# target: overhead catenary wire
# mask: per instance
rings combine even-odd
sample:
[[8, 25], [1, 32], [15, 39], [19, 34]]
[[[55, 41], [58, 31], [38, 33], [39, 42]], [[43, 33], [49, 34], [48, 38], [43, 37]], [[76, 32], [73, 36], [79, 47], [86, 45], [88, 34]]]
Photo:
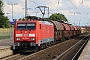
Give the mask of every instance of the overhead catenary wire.
[[31, 2], [37, 5], [39, 5], [39, 4], [31, 0], [28, 0]]
[[[35, 1], [29, 0], [31, 2], [37, 5], [41, 5], [35, 2]], [[58, 0], [58, 6], [60, 3], [60, 1]], [[64, 10], [66, 9], [61, 9]], [[50, 9], [49, 8], [49, 10], [50, 10]]]
[[[81, 17], [83, 17], [80, 12], [72, 2], [73, 1], [69, 0], [70, 2], [79, 13], [80, 13]], [[86, 19], [86, 18], [85, 17], [85, 19]]]
[[69, 0], [70, 2], [78, 12], [80, 11], [73, 5], [75, 4], [71, 3], [73, 2]]
[[[76, 7], [72, 2], [73, 1], [69, 0], [70, 2], [77, 11], [78, 12], [80, 13], [81, 17], [83, 17], [83, 15], [81, 13]], [[41, 5], [36, 2], [37, 1], [30, 0], [29, 1], [37, 5]], [[58, 1], [58, 5], [61, 3], [59, 2], [61, 1], [57, 0]], [[82, 0], [82, 4], [84, 1]], [[86, 18], [85, 17], [85, 19], [86, 19]]]

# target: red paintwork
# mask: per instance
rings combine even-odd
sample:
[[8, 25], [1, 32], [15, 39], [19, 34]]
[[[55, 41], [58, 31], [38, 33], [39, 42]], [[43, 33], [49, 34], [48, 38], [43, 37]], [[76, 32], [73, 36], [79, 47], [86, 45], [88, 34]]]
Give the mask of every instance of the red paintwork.
[[76, 31], [77, 29], [77, 27], [75, 26], [73, 26]]
[[76, 26], [78, 31], [77, 33], [80, 34], [81, 32], [81, 27], [80, 26]]
[[64, 37], [66, 38], [70, 37], [70, 33], [69, 35], [70, 31], [70, 28], [68, 24], [66, 23], [61, 22], [59, 23], [63, 23], [62, 24], [64, 28]]
[[52, 25], [42, 24], [44, 23], [39, 22], [38, 25], [41, 24], [41, 30], [39, 26], [37, 29], [39, 30], [37, 30], [38, 34], [37, 32], [37, 38], [38, 38], [36, 42], [38, 44], [39, 44], [38, 41], [39, 40], [41, 40], [47, 38], [52, 38], [53, 37], [54, 39], [54, 26]]
[[[36, 34], [36, 30], [17, 30], [17, 26], [16, 28], [18, 22], [19, 23], [29, 23], [29, 21], [21, 21], [16, 21], [16, 24], [14, 26], [14, 42], [29, 42], [32, 41], [29, 39], [33, 37], [29, 37], [29, 34]], [[16, 34], [22, 34], [22, 37], [16, 37]], [[18, 41], [16, 39], [16, 38], [20, 38], [20, 40]], [[30, 21], [31, 22], [37, 22], [35, 21]], [[27, 36], [24, 36], [25, 35]], [[36, 38], [36, 37], [35, 36], [35, 38]], [[34, 40], [34, 42], [35, 42], [35, 41]]]
[[[25, 42], [23, 41], [28, 42], [36, 42], [36, 44], [39, 44], [39, 42], [37, 41], [42, 40], [45, 38], [54, 38], [54, 26], [52, 25], [43, 24], [43, 23], [37, 20], [31, 20], [29, 21], [16, 21], [16, 24], [14, 26], [14, 43], [17, 42]], [[36, 22], [36, 29], [34, 30], [17, 30], [17, 26], [16, 28], [18, 22], [19, 23], [30, 23], [28, 22], [32, 23], [30, 22]], [[22, 34], [22, 37], [18, 37], [22, 39], [19, 41], [16, 40], [17, 36], [16, 38], [16, 34]], [[29, 36], [30, 35], [28, 34], [35, 34], [35, 40], [33, 41], [29, 39], [33, 37], [29, 37]], [[27, 34], [27, 36], [23, 36], [25, 35], [23, 34]], [[40, 23], [41, 25], [41, 30], [40, 27]], [[26, 32], [27, 33], [25, 33], [25, 32]]]
[[78, 34], [77, 33], [77, 27], [75, 26], [73, 26], [75, 30], [74, 31], [74, 35]]
[[61, 24], [65, 27], [65, 30], [70, 30], [70, 28], [68, 24], [64, 23]]
[[74, 31], [74, 29], [73, 25], [69, 25], [72, 31], [73, 29]]
[[60, 30], [60, 31], [64, 30], [64, 28], [62, 24], [62, 23], [55, 21], [50, 21], [54, 24], [54, 28], [56, 28], [56, 30]]

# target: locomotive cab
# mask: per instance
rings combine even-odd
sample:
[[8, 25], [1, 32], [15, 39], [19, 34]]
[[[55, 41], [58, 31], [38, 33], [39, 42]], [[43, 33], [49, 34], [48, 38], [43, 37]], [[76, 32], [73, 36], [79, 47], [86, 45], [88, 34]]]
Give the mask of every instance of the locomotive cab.
[[29, 51], [33, 50], [36, 50], [37, 45], [36, 42], [36, 28], [37, 30], [36, 25], [36, 21], [17, 21], [14, 27], [14, 45], [13, 49], [17, 50], [21, 52], [31, 50]]

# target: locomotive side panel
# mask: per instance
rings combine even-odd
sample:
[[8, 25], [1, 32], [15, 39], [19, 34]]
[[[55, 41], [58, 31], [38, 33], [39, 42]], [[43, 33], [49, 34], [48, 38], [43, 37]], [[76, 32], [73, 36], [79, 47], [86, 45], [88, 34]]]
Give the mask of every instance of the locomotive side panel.
[[15, 49], [21, 52], [24, 51], [31, 51], [38, 50], [38, 46], [40, 46], [44, 44], [49, 43], [53, 41], [54, 41], [54, 27], [52, 23], [51, 22], [43, 21], [39, 21], [35, 20], [37, 21], [31, 20], [29, 21], [17, 21], [14, 28], [14, 44], [16, 44], [12, 47], [15, 47], [12, 49]]
[[40, 32], [36, 32], [41, 35], [38, 36], [42, 39], [38, 39], [38, 45], [39, 47], [41, 43], [42, 44], [48, 43], [52, 41], [54, 41], [54, 26], [51, 24], [52, 25], [48, 24], [44, 24], [47, 22], [42, 22], [44, 23], [40, 24]]

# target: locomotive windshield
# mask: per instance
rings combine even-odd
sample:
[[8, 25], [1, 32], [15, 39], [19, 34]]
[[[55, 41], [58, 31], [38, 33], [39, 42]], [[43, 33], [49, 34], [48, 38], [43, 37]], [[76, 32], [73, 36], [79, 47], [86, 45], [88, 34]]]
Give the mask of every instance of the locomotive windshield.
[[17, 27], [18, 30], [25, 30], [26, 28], [26, 24], [18, 24]]
[[35, 24], [27, 24], [27, 29], [32, 30], [30, 29], [35, 29]]
[[36, 24], [34, 23], [23, 23], [25, 24], [21, 23], [18, 23], [17, 28], [17, 30], [32, 30], [36, 28]]

